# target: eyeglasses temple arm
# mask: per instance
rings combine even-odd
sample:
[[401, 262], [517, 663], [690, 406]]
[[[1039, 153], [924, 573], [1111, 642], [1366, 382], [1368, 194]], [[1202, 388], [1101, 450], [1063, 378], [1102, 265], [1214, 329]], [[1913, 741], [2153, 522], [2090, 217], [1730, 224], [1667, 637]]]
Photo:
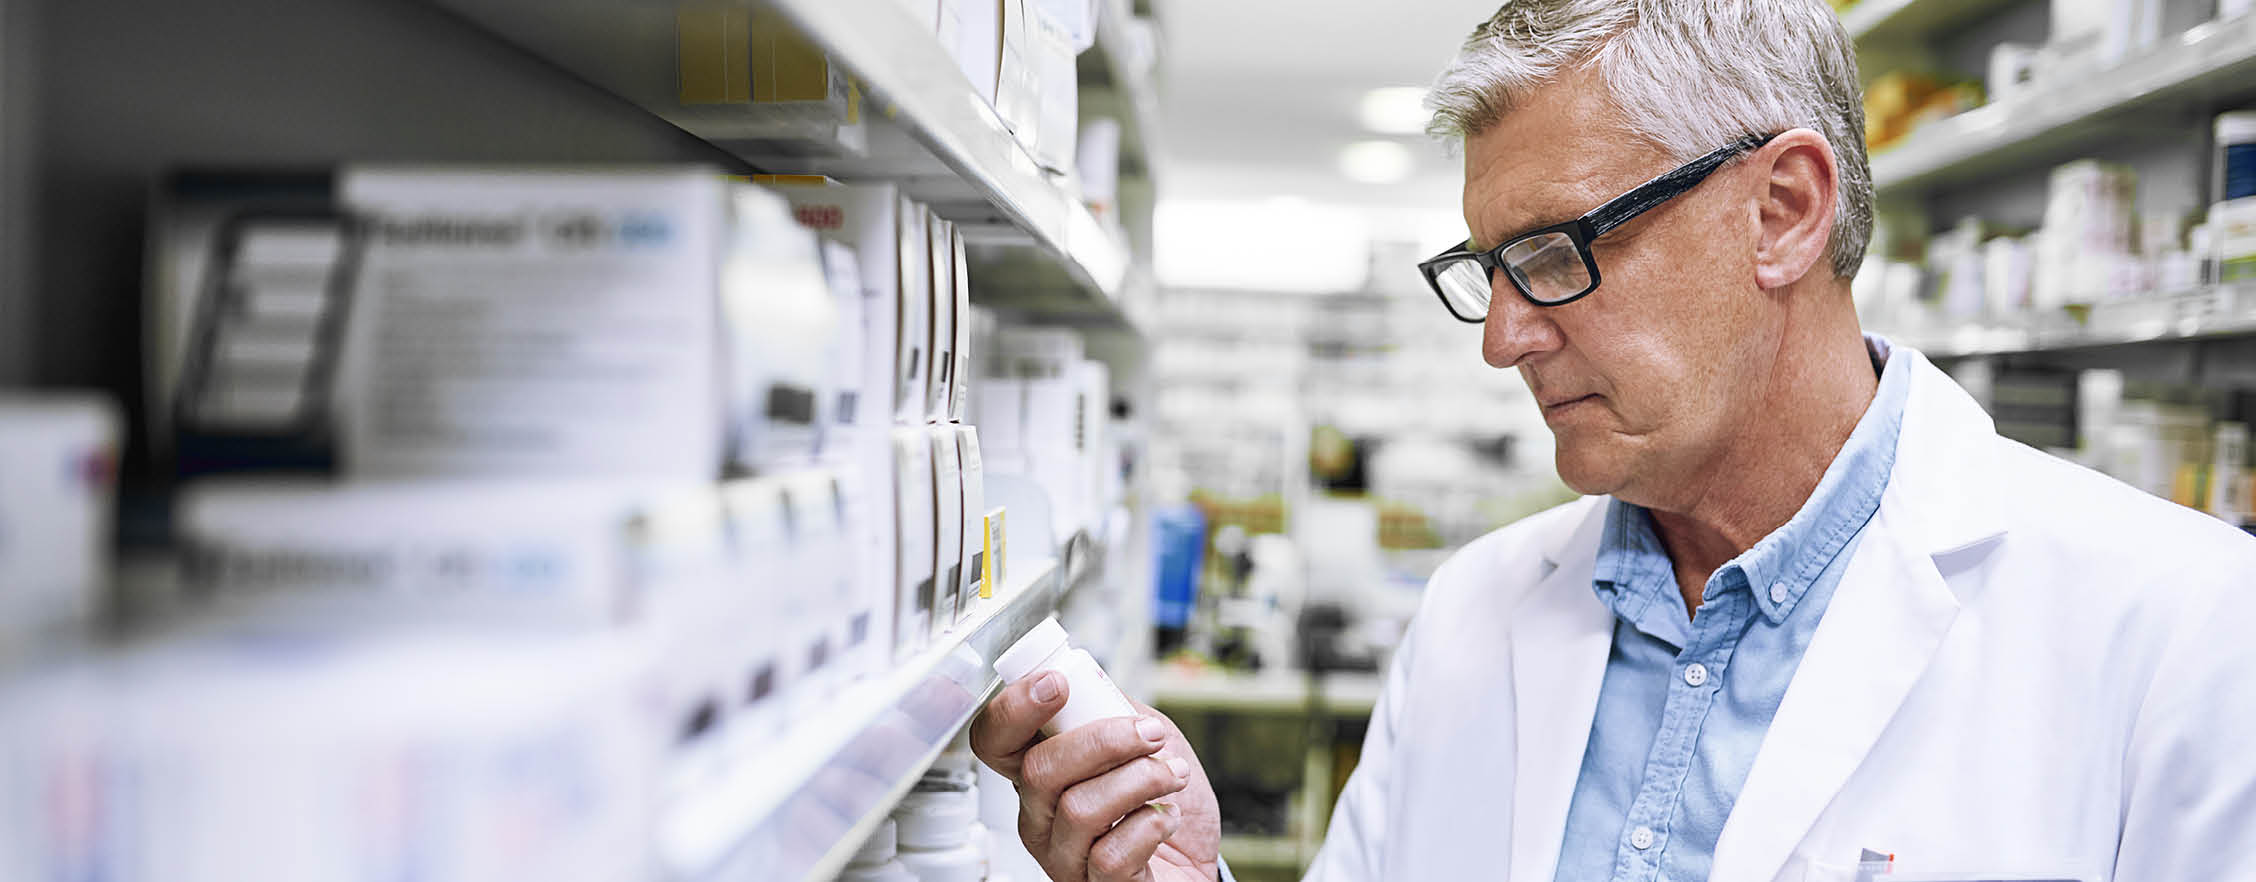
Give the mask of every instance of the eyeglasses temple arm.
[[1716, 150], [1668, 173], [1663, 174], [1584, 215], [1582, 219], [1588, 237], [1594, 239], [1697, 186], [1725, 164], [1767, 143], [1777, 136], [1755, 136], [1751, 135]]

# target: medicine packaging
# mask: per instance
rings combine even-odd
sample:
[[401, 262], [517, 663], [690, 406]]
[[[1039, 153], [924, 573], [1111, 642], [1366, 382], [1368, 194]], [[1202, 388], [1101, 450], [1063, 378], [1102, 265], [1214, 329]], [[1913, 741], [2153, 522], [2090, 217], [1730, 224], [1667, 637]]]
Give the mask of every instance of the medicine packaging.
[[894, 584], [894, 612], [891, 631], [894, 661], [898, 662], [923, 648], [935, 628], [935, 569], [937, 537], [935, 520], [938, 504], [934, 481], [933, 445], [924, 427], [901, 427], [893, 431], [897, 507], [896, 556], [898, 570]]
[[112, 531], [122, 419], [114, 407], [96, 396], [0, 394], [0, 661], [17, 649], [84, 629], [102, 608], [101, 597], [110, 584]]
[[719, 471], [732, 394], [753, 391], [723, 387], [721, 290], [737, 201], [733, 185], [707, 168], [533, 171], [450, 167], [351, 167], [342, 173], [338, 190], [345, 207], [365, 219], [367, 240], [346, 328], [338, 413], [345, 470], [359, 477], [516, 476], [596, 476], [710, 481]]
[[931, 578], [934, 592], [932, 634], [936, 636], [953, 628], [963, 608], [960, 603], [964, 567], [962, 471], [954, 425], [936, 425], [927, 429], [933, 465], [932, 498], [933, 502], [934, 550]]
[[959, 500], [960, 578], [957, 585], [959, 611], [968, 616], [982, 596], [981, 585], [988, 565], [985, 552], [985, 516], [988, 511], [984, 486], [985, 472], [977, 429], [971, 426], [953, 425], [955, 447], [960, 463], [958, 474], [960, 483]]
[[956, 313], [957, 267], [959, 253], [957, 235], [953, 224], [935, 215], [928, 215], [929, 278], [927, 282], [928, 347], [933, 362], [925, 393], [924, 420], [930, 423], [947, 422], [954, 397], [957, 378], [955, 317]]
[[213, 478], [184, 487], [176, 509], [182, 589], [190, 597], [232, 615], [322, 630], [357, 630], [380, 624], [467, 624], [516, 629], [609, 627], [627, 621], [648, 600], [629, 573], [630, 524], [664, 488], [611, 483], [394, 481], [340, 484], [319, 479]]

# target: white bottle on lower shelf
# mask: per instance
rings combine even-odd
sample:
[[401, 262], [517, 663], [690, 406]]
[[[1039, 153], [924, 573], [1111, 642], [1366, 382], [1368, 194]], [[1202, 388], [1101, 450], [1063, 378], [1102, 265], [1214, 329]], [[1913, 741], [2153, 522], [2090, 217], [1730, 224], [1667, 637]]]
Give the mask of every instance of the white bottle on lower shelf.
[[888, 817], [862, 845], [854, 857], [837, 878], [837, 882], [918, 882], [918, 877], [907, 870], [897, 859], [897, 832], [895, 822]]
[[970, 774], [951, 774], [935, 769], [895, 809], [891, 818], [898, 831], [897, 861], [921, 882], [984, 882], [987, 877], [986, 830], [978, 822], [978, 790]]

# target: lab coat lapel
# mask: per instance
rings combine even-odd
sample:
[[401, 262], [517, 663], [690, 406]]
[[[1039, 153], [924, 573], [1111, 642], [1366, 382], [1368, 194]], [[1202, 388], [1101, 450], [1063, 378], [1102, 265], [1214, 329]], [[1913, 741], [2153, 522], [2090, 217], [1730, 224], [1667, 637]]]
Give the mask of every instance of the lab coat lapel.
[[1546, 553], [1554, 568], [1513, 612], [1510, 634], [1516, 744], [1509, 879], [1550, 880], [1555, 872], [1567, 815], [1593, 719], [1611, 643], [1614, 617], [1593, 592], [1594, 555], [1608, 505], [1601, 499]]
[[1785, 864], [1795, 848], [1868, 753], [1932, 659], [1960, 606], [1931, 560], [1924, 553], [1905, 546], [1885, 522], [1889, 513], [1884, 508], [1855, 554], [1803, 658], [1763, 742], [1719, 840], [1713, 863], [1713, 879], [1772, 879]]
[[1914, 378], [1889, 487], [1811, 641], [1757, 755], [1716, 847], [1712, 879], [1774, 879], [1820, 816], [1874, 746], [1939, 649], [1960, 608], [1958, 589], [1945, 579], [1934, 558], [1983, 543], [2005, 531], [1994, 503], [1987, 460], [1997, 441], [1990, 418], [1956, 384], [1917, 353], [1898, 346], [1896, 356], [1913, 358]]

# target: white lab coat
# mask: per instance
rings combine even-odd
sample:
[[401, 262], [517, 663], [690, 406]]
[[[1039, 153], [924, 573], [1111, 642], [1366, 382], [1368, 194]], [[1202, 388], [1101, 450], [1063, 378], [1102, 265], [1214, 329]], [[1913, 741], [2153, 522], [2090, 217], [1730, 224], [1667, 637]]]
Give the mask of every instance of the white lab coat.
[[[2089, 882], [2256, 881], [2256, 541], [2211, 519], [2000, 437], [1976, 403], [1914, 350], [1895, 348], [1915, 368], [1895, 469], [1879, 506], [1783, 700], [1716, 846], [1714, 881], [1849, 882], [1861, 848], [1894, 853], [1897, 873], [2049, 874]], [[1477, 540], [1441, 568], [1389, 673], [1363, 751], [1308, 878], [1314, 882], [1552, 881], [1615, 622], [1591, 588], [1604, 501], [1585, 498]]]

